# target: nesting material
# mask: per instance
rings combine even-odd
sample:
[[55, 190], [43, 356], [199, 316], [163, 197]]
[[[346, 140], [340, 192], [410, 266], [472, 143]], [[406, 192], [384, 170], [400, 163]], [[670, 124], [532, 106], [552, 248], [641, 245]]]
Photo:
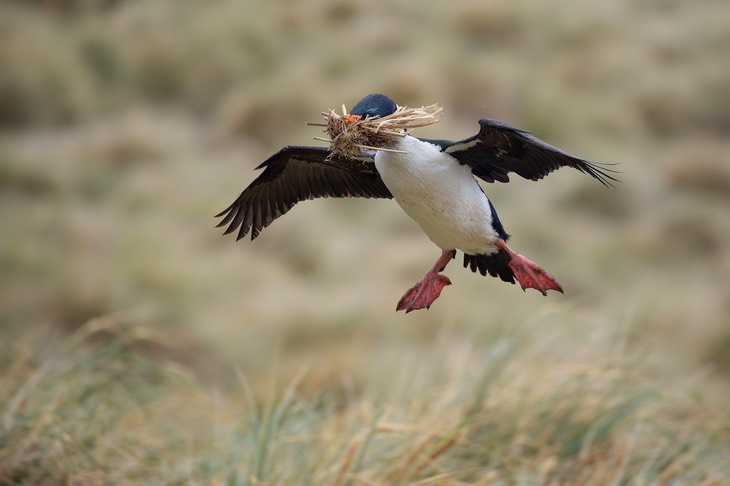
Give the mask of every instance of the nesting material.
[[359, 116], [348, 114], [343, 104], [341, 115], [332, 110], [322, 113], [327, 123], [308, 122], [307, 125], [323, 127], [329, 138], [314, 137], [318, 140], [329, 142], [331, 153], [351, 157], [363, 151], [381, 150], [399, 152], [391, 147], [393, 142], [399, 138], [405, 136], [405, 130], [431, 125], [438, 122], [443, 108], [435, 104], [418, 108], [398, 107], [393, 114], [383, 117], [373, 117], [363, 118]]

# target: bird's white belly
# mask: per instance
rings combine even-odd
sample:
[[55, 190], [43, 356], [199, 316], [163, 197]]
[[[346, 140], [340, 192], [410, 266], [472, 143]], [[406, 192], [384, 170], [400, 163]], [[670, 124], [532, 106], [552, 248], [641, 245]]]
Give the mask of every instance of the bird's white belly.
[[375, 165], [385, 184], [403, 210], [416, 221], [431, 240], [443, 250], [458, 249], [469, 254], [489, 254], [495, 252], [498, 236], [492, 227], [491, 209], [488, 201], [468, 167], [461, 165], [451, 156], [443, 153], [433, 145], [408, 136], [397, 142], [395, 148], [408, 153], [378, 152], [375, 157]]

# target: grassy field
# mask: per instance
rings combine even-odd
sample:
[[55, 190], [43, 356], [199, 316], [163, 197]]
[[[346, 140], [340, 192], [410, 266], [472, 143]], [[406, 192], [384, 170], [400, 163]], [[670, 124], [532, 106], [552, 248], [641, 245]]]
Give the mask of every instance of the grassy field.
[[[453, 485], [730, 485], [730, 62], [729, 3], [720, 1], [566, 2], [278, 2], [163, 0], [16, 0], [0, 5], [0, 484]], [[565, 286], [565, 295], [541, 296], [452, 265], [445, 272], [453, 282], [428, 312], [394, 313], [399, 296], [436, 260], [439, 251], [392, 201], [320, 200], [301, 204], [251, 242], [221, 236], [213, 218], [257, 175], [252, 168], [284, 144], [313, 144], [317, 131], [303, 123], [377, 90], [406, 105], [442, 104], [446, 117], [417, 135], [458, 139], [475, 133], [479, 117], [494, 117], [529, 130], [551, 143], [597, 162], [620, 163], [622, 184], [611, 190], [574, 171], [561, 170], [539, 183], [520, 180], [485, 187], [513, 238], [512, 247], [547, 268]]]

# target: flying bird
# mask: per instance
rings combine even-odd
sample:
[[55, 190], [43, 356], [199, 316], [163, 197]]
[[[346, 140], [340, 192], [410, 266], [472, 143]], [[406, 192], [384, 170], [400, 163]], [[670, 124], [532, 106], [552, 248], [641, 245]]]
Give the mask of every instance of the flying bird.
[[[478, 134], [460, 141], [421, 139], [408, 135], [396, 137], [390, 146], [381, 150], [363, 151], [353, 156], [343, 156], [325, 147], [307, 146], [286, 146], [258, 166], [263, 171], [232, 204], [215, 217], [223, 217], [217, 227], [228, 226], [224, 234], [236, 232], [238, 240], [250, 233], [252, 241], [265, 228], [300, 201], [323, 197], [393, 198], [441, 250], [441, 255], [433, 266], [398, 302], [396, 310], [408, 312], [429, 307], [451, 282], [442, 272], [460, 249], [464, 255], [463, 264], [474, 272], [499, 278], [504, 282], [519, 283], [523, 290], [533, 288], [545, 295], [548, 290], [563, 292], [562, 287], [552, 275], [530, 260], [512, 250], [507, 244], [510, 237], [476, 178], [489, 182], [509, 182], [509, 172], [536, 182], [560, 167], [571, 167], [591, 176], [607, 186], [617, 181], [611, 174], [616, 172], [602, 165], [575, 157], [544, 142], [528, 132], [496, 120], [480, 119]], [[370, 94], [358, 102], [349, 113], [347, 120], [382, 117], [394, 114], [398, 107], [394, 101], [382, 94]]]

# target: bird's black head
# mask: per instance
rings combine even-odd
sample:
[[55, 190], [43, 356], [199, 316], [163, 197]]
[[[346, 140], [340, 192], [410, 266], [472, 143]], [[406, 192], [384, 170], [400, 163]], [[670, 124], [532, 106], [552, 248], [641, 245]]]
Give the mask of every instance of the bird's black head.
[[357, 103], [352, 109], [350, 113], [352, 115], [357, 115], [363, 117], [372, 117], [376, 116], [381, 117], [387, 116], [392, 114], [396, 111], [397, 107], [396, 103], [388, 97], [382, 94], [369, 94]]

